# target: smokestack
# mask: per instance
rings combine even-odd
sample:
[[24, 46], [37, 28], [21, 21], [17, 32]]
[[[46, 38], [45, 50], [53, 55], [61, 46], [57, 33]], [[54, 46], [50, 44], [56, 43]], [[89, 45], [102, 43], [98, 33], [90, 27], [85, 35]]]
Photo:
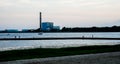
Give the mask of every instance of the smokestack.
[[42, 23], [42, 14], [41, 16], [42, 13], [40, 11], [40, 32], [42, 28], [41, 21]]

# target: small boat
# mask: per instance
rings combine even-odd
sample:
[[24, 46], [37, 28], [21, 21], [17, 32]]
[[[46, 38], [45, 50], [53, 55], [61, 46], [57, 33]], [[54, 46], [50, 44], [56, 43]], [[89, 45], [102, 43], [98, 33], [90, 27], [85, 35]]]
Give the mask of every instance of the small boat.
[[43, 33], [44, 32], [39, 32], [38, 35], [42, 35]]

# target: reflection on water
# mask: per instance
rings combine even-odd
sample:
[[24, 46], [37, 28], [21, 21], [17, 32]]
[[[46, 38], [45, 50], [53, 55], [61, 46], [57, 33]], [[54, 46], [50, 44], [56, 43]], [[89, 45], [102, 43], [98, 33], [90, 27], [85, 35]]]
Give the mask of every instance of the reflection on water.
[[[54, 48], [69, 47], [73, 47], [82, 46], [97, 45], [111, 45], [120, 44], [120, 40], [26, 40], [24, 41], [0, 41], [0, 51], [5, 50], [19, 49], [34, 48], [41, 48], [39, 47], [44, 48]], [[119, 35], [120, 33], [118, 32], [116, 33], [44, 33], [43, 35], [39, 35], [36, 33], [19, 33], [21, 34], [17, 33], [12, 33], [8, 34], [6, 33], [0, 34], [0, 38], [13, 38], [15, 36], [21, 36], [22, 38], [29, 37], [27, 38], [36, 37], [72, 37], [70, 36], [75, 37], [79, 37], [83, 36], [87, 37], [91, 37], [91, 35], [94, 35], [94, 37], [120, 37]]]

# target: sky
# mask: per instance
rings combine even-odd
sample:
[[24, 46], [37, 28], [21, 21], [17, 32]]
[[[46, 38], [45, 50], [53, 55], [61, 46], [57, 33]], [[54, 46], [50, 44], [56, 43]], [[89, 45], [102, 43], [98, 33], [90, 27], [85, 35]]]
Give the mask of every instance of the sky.
[[18, 30], [25, 29], [34, 29], [39, 28], [39, 12], [42, 12], [42, 21], [45, 22], [54, 22], [54, 25], [59, 25], [61, 27], [89, 27], [96, 26], [100, 27], [105, 26], [111, 26], [115, 25], [119, 26], [120, 24], [120, 0], [0, 0], [0, 30], [9, 29], [20, 29]]

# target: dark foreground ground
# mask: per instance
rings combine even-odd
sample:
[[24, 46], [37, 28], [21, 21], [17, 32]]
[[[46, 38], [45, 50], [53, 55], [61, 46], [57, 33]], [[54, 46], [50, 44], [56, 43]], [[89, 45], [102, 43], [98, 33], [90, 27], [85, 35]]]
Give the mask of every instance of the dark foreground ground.
[[22, 60], [11, 61], [5, 62], [0, 62], [0, 64], [120, 64], [120, 52], [108, 52], [110, 53], [105, 53], [91, 54], [79, 55], [69, 56], [57, 57], [43, 58], [36, 59]]
[[105, 45], [103, 46], [89, 46], [79, 47], [75, 47], [61, 48], [39, 48], [33, 49], [19, 50], [4, 51], [1, 51], [0, 54], [0, 62], [7, 61], [18, 60], [23, 59], [27, 59], [42, 58], [54, 57], [67, 56], [75, 55], [90, 54], [100, 53], [109, 52], [113, 52], [120, 51], [120, 45], [111, 45], [109, 46]]

